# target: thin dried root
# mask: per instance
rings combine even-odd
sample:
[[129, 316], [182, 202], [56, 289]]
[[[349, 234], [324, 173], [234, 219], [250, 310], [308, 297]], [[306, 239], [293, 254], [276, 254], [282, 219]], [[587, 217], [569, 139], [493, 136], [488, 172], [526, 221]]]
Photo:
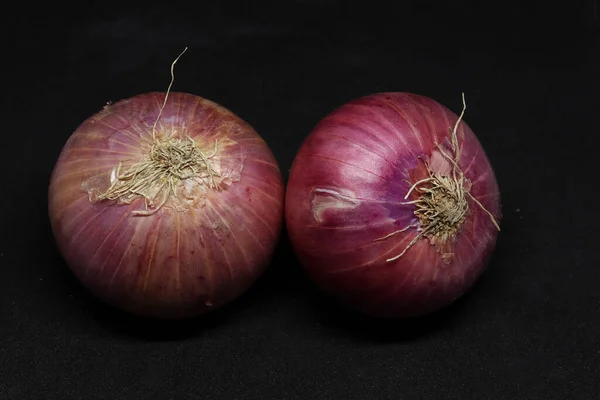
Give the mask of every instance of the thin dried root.
[[473, 196], [472, 196], [470, 192], [466, 192], [467, 194], [471, 199], [473, 201], [485, 212], [488, 214], [491, 220], [497, 229], [500, 231], [500, 227], [496, 220], [490, 212]]
[[404, 198], [406, 200], [415, 188], [420, 184], [432, 181], [435, 178], [431, 177], [430, 178], [426, 178], [418, 181], [412, 185], [412, 186], [407, 193]]
[[426, 229], [422, 231], [417, 235], [411, 241], [404, 249], [401, 253], [393, 257], [386, 260], [386, 262], [391, 262], [396, 260], [400, 258], [415, 244], [416, 244], [419, 239], [425, 235], [428, 231], [428, 229]]
[[[425, 159], [419, 157], [424, 163], [429, 177], [414, 182], [404, 197], [404, 201], [415, 191], [421, 195], [418, 199], [399, 203], [403, 205], [415, 205], [414, 214], [420, 221], [403, 228], [373, 241], [381, 241], [412, 228], [417, 228], [418, 233], [403, 250], [400, 254], [386, 260], [388, 262], [395, 261], [401, 257], [423, 237], [429, 237], [436, 240], [440, 249], [448, 241], [454, 238], [469, 212], [468, 197], [490, 216], [491, 220], [498, 230], [501, 230], [493, 215], [469, 192], [468, 182], [459, 166], [460, 152], [457, 133], [458, 127], [464, 115], [466, 108], [464, 93], [462, 93], [463, 109], [455, 124], [454, 129], [449, 129], [453, 158], [443, 150], [440, 144], [435, 143], [441, 155], [452, 164], [452, 176], [443, 176], [433, 172]], [[441, 256], [447, 263], [452, 256], [452, 253], [445, 253]]]
[[386, 239], [398, 233], [404, 232], [405, 231], [411, 228], [416, 227], [414, 228], [418, 227], [418, 224], [414, 223], [416, 224], [411, 224], [399, 230], [393, 232], [385, 236], [374, 240], [375, 241], [381, 241]]
[[152, 138], [156, 140], [156, 127], [164, 109], [166, 105], [169, 94], [175, 78], [174, 73], [174, 67], [177, 62], [183, 54], [188, 50], [186, 46], [184, 49], [173, 62], [170, 69], [171, 75], [171, 80], [166, 92], [164, 100], [157, 117], [152, 128]]

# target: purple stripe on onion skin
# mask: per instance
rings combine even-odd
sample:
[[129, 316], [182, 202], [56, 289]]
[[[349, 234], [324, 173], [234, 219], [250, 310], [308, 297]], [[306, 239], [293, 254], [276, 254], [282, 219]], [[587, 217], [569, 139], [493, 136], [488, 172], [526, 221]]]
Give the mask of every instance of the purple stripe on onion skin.
[[[102, 241], [104, 245], [100, 247], [96, 241], [78, 241], [77, 246], [78, 254], [72, 258], [73, 260], [86, 257], [86, 267], [83, 272], [87, 278], [95, 279], [104, 284], [109, 282], [114, 273], [116, 267], [115, 263], [110, 262], [111, 258], [116, 252], [116, 258], [122, 259], [121, 255], [130, 240], [130, 237], [135, 230], [135, 226], [141, 221], [133, 222], [123, 215], [113, 214], [110, 218], [104, 219], [101, 224], [91, 226], [86, 233], [87, 237], [103, 237]], [[131, 211], [135, 207], [126, 207]]]
[[[279, 233], [278, 229], [273, 228], [271, 222], [266, 215], [266, 209], [262, 210], [259, 210], [254, 207], [245, 205], [242, 198], [236, 196], [232, 194], [231, 197], [235, 197], [235, 200], [240, 202], [234, 206], [244, 213], [246, 218], [251, 219], [252, 225], [254, 230], [259, 232], [264, 235], [264, 234], [268, 234], [274, 238]], [[262, 225], [265, 229], [261, 229], [259, 225], [263, 224]]]
[[[166, 319], [193, 317], [216, 309], [238, 298], [264, 271], [273, 253], [283, 222], [283, 181], [276, 161], [265, 142], [246, 122], [214, 102], [184, 93], [170, 93], [162, 110], [166, 93], [147, 93], [109, 105], [82, 123], [67, 141], [56, 163], [49, 188], [49, 215], [59, 249], [76, 277], [98, 298], [120, 309], [140, 315]], [[173, 175], [156, 160], [177, 160], [178, 154], [196, 154], [195, 158], [181, 158], [182, 170]], [[149, 148], [156, 148], [168, 155], [160, 159], [150, 157]], [[201, 153], [189, 153], [195, 148]], [[141, 211], [146, 215], [133, 215]]]
[[[354, 100], [340, 107], [317, 124], [300, 149], [292, 166], [286, 194], [286, 222], [292, 244], [309, 276], [324, 290], [346, 305], [372, 315], [388, 317], [404, 317], [423, 314], [445, 307], [468, 290], [483, 272], [492, 254], [498, 233], [495, 223], [501, 220], [499, 191], [492, 168], [476, 137], [464, 121], [457, 123], [459, 116], [432, 99], [408, 93], [381, 93]], [[423, 188], [433, 190], [432, 208], [446, 218], [460, 218], [450, 225], [437, 225], [433, 218], [415, 215], [417, 204], [425, 204]], [[433, 177], [456, 183], [458, 189], [452, 189], [455, 197], [446, 209], [440, 205], [442, 189], [433, 185]], [[423, 232], [425, 224], [432, 223], [439, 233]], [[452, 165], [458, 150], [457, 167]], [[456, 131], [456, 143], [452, 138]]]
[[399, 159], [395, 153], [399, 150], [411, 155], [416, 156], [421, 149], [417, 145], [419, 142], [415, 136], [401, 135], [398, 134], [399, 127], [395, 126], [391, 120], [386, 117], [395, 117], [396, 120], [400, 120], [403, 125], [407, 127], [406, 122], [399, 119], [397, 115], [393, 115], [393, 111], [385, 108], [375, 106], [369, 102], [364, 104], [356, 104], [354, 108], [360, 110], [360, 117], [355, 117], [357, 126], [361, 127], [368, 124], [368, 128], [364, 128], [365, 131], [375, 131], [377, 136], [383, 138], [387, 141], [391, 141], [394, 145], [388, 148], [388, 152], [395, 155], [394, 159]]
[[[199, 304], [210, 302], [213, 297], [216, 272], [210, 267], [211, 263], [210, 248], [207, 247], [207, 242], [205, 230], [200, 229], [188, 229], [186, 236], [188, 241], [187, 245], [189, 249], [189, 269], [191, 276], [190, 284], [193, 289], [192, 294], [198, 299], [202, 299]], [[191, 214], [191, 226], [202, 226], [202, 220], [199, 212], [195, 209]], [[200, 262], [197, 261], [200, 257]]]
[[[126, 221], [129, 214], [134, 208], [135, 204], [128, 208], [128, 212], [122, 214], [121, 218], [116, 222], [106, 227], [106, 231], [101, 233], [99, 236], [103, 237], [102, 241], [98, 245], [96, 249], [91, 255], [85, 274], [89, 276], [90, 270], [94, 271], [94, 263], [97, 258], [104, 260], [106, 259], [105, 249], [110, 249], [107, 251], [112, 252], [116, 248], [118, 248], [120, 239], [118, 234], [122, 234], [124, 230], [121, 228], [122, 224]], [[97, 273], [101, 275], [104, 264]]]
[[[377, 133], [374, 129], [370, 129], [369, 126], [357, 126], [358, 120], [350, 119], [335, 115], [331, 117], [327, 117], [322, 120], [319, 125], [319, 129], [327, 132], [327, 136], [338, 136], [346, 138], [350, 140], [356, 135], [362, 136], [360, 140], [352, 140], [356, 143], [363, 143], [366, 148], [392, 163], [395, 161], [389, 157], [389, 149], [395, 147], [395, 142], [391, 139]], [[336, 131], [335, 135], [330, 133]]]

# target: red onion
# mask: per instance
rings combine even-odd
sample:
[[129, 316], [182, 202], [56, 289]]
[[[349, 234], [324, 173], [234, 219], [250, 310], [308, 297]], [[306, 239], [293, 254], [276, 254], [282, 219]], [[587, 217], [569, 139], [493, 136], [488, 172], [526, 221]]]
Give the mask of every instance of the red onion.
[[379, 93], [354, 100], [337, 109], [318, 124], [303, 144], [292, 165], [286, 193], [286, 223], [292, 244], [309, 276], [326, 292], [348, 306], [368, 314], [384, 317], [404, 317], [420, 315], [445, 307], [466, 292], [483, 272], [492, 254], [498, 234], [501, 209], [499, 191], [494, 172], [477, 138], [464, 121], [445, 107], [430, 98], [408, 93]]
[[179, 93], [146, 93], [109, 105], [80, 125], [65, 145], [55, 166], [49, 188], [49, 215], [59, 250], [76, 277], [98, 298], [123, 310], [145, 316], [173, 319], [198, 315], [226, 304], [241, 295], [259, 277], [270, 261], [283, 223], [283, 183], [277, 163], [267, 145], [251, 126], [230, 111], [211, 101], [189, 94]]

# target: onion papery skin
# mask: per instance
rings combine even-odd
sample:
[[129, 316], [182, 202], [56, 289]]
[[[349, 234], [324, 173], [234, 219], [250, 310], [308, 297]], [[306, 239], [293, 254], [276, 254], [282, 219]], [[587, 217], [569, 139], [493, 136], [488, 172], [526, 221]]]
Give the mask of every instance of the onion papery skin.
[[[49, 187], [49, 217], [59, 251], [78, 280], [102, 301], [132, 314], [163, 319], [176, 319], [196, 316], [218, 308], [237, 298], [253, 284], [269, 264], [283, 224], [284, 186], [279, 167], [268, 146], [249, 124], [225, 108], [211, 101], [191, 94], [170, 92], [161, 112], [166, 93], [153, 92], [139, 95], [109, 105], [83, 122], [70, 137], [60, 153], [52, 174]], [[178, 198], [172, 197], [151, 215], [132, 215], [133, 211], [146, 209], [144, 197], [137, 197], [127, 205], [115, 200], [94, 200], [89, 188], [107, 189], [120, 160], [124, 168], [140, 161], [147, 153], [143, 146], [152, 136], [153, 131], [160, 137], [191, 138], [196, 147], [212, 157], [210, 163], [218, 174], [219, 189], [212, 189], [193, 178], [182, 180]]]
[[[373, 94], [353, 100], [335, 110], [318, 123], [299, 149], [291, 168], [286, 191], [286, 226], [293, 247], [307, 273], [321, 289], [350, 308], [373, 316], [396, 318], [423, 315], [447, 306], [470, 289], [486, 268], [495, 247], [499, 229], [485, 211], [468, 198], [468, 214], [452, 241], [446, 242], [446, 250], [452, 253], [451, 259], [443, 259], [439, 247], [423, 236], [401, 257], [393, 261], [386, 261], [400, 253], [418, 234], [419, 220], [415, 215], [415, 205], [398, 204], [417, 198], [415, 191], [405, 200], [412, 183], [429, 176], [424, 161], [428, 161], [431, 171], [448, 176], [452, 164], [437, 150], [436, 143], [444, 145], [447, 153], [452, 130], [459, 119], [457, 115], [431, 98], [410, 93], [389, 92]], [[500, 193], [493, 169], [479, 141], [465, 122], [461, 120], [456, 130], [460, 150], [457, 164], [471, 184], [470, 193], [500, 224], [501, 214]], [[383, 240], [376, 240], [412, 224], [417, 225]]]

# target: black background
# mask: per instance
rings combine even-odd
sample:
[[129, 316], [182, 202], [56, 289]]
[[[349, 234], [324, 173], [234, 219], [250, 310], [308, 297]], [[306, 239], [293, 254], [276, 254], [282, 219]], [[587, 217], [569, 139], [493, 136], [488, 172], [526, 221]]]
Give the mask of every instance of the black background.
[[[2, 55], [0, 215], [4, 239], [0, 243], [0, 399], [563, 399], [599, 399], [600, 393], [600, 275], [598, 197], [600, 26], [599, 6], [595, 0], [563, 2], [550, 6], [544, 2], [430, 2], [280, 1], [199, 1], [182, 7], [174, 2], [137, 8], [110, 4], [39, 7], [24, 2], [2, 16]], [[54, 246], [47, 215], [47, 183], [57, 155], [74, 128], [106, 103], [149, 91], [164, 91], [168, 85], [170, 64], [186, 45], [190, 48], [177, 64], [174, 90], [197, 94], [222, 104], [253, 125], [270, 145], [286, 178], [296, 151], [313, 126], [334, 108], [354, 98], [379, 91], [406, 91], [427, 95], [459, 112], [461, 90], [467, 94], [466, 120], [478, 136], [496, 170], [503, 201], [504, 221], [493, 261], [474, 289], [451, 307], [427, 317], [409, 321], [380, 321], [358, 316], [339, 307], [320, 294], [304, 276], [284, 235], [270, 269], [248, 293], [220, 312], [186, 323], [159, 324], [127, 316], [96, 302], [71, 275]]]

